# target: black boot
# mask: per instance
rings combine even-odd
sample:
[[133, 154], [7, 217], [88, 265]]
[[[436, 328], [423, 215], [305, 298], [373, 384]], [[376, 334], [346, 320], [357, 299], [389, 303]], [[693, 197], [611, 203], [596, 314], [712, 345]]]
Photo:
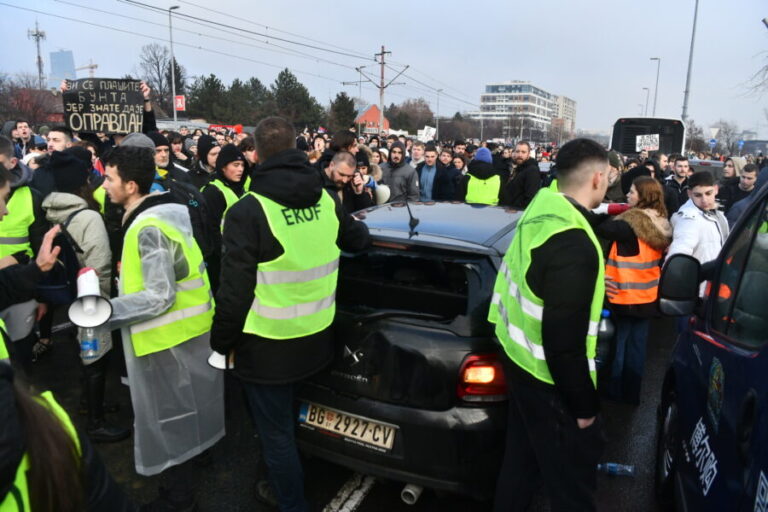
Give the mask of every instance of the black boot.
[[104, 360], [100, 360], [84, 367], [85, 379], [85, 393], [88, 411], [88, 422], [86, 432], [90, 439], [95, 442], [117, 442], [125, 439], [130, 436], [130, 430], [114, 426], [108, 425], [104, 418], [105, 368]]

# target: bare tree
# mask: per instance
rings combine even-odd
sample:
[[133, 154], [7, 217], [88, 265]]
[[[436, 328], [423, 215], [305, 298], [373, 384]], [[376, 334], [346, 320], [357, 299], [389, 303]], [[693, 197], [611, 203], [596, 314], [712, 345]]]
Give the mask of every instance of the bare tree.
[[143, 46], [139, 58], [139, 67], [142, 79], [145, 80], [152, 90], [154, 96], [154, 100], [162, 106], [164, 110], [170, 111], [170, 76], [168, 72], [170, 65], [170, 53], [168, 47], [155, 43]]
[[23, 118], [27, 120], [33, 125], [38, 125], [49, 122], [60, 122], [63, 111], [62, 100], [49, 90], [39, 90], [38, 76], [28, 73], [24, 73], [12, 78], [7, 75], [0, 76], [0, 118], [11, 119]]
[[738, 126], [734, 123], [730, 123], [721, 119], [713, 125], [713, 128], [718, 128], [717, 138], [718, 142], [715, 149], [719, 152], [729, 154], [735, 154], [737, 150], [737, 143], [740, 132]]

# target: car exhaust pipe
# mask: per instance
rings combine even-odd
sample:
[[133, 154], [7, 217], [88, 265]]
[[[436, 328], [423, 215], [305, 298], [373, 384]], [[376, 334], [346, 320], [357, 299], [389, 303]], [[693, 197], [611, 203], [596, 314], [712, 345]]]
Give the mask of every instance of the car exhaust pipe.
[[408, 505], [414, 505], [418, 500], [423, 490], [421, 486], [413, 484], [407, 484], [402, 490], [400, 496], [403, 502]]

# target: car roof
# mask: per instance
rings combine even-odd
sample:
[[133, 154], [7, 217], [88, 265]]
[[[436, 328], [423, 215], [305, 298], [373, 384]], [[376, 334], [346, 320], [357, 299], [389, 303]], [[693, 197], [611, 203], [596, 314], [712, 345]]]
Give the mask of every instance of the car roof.
[[485, 248], [501, 254], [505, 252], [510, 241], [513, 229], [521, 215], [522, 211], [501, 207], [453, 202], [408, 202], [413, 218], [419, 219], [414, 229], [415, 234], [410, 234], [408, 210], [404, 202], [389, 203], [357, 212], [354, 215], [365, 222], [374, 238], [402, 240], [421, 245], [446, 246], [459, 250], [476, 250]]

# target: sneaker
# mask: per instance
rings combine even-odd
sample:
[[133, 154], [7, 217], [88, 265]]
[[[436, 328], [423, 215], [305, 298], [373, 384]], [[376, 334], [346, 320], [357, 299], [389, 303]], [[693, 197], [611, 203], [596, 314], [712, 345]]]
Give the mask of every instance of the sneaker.
[[261, 480], [256, 483], [256, 496], [257, 501], [270, 506], [276, 509], [278, 508], [278, 502], [275, 493], [270, 484], [268, 480]]

